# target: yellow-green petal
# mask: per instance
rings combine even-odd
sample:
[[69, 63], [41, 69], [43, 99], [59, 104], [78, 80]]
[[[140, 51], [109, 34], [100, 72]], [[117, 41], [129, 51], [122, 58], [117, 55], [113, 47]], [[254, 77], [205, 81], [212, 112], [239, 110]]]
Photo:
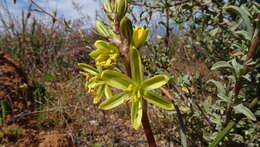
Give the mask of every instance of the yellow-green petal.
[[127, 94], [123, 92], [123, 93], [118, 94], [112, 97], [107, 99], [99, 105], [99, 108], [103, 110], [108, 110], [116, 107], [124, 103], [124, 100], [127, 96]]
[[119, 72], [118, 72], [111, 70], [106, 70], [102, 73], [101, 78], [102, 80], [112, 87], [113, 87], [124, 90], [125, 89], [131, 84], [133, 84], [133, 81], [127, 76], [126, 75]]
[[142, 88], [144, 91], [151, 90], [158, 88], [159, 88], [164, 85], [169, 81], [169, 79], [167, 75], [157, 75], [153, 77], [148, 79], [144, 80], [142, 84]]
[[98, 74], [98, 70], [95, 68], [87, 64], [83, 63], [79, 63], [78, 66], [83, 70], [86, 72], [87, 72], [94, 75]]
[[142, 113], [143, 109], [142, 111], [142, 100], [140, 99], [139, 101], [135, 102], [132, 103], [131, 114], [131, 123], [133, 128], [137, 130], [138, 129], [139, 129], [141, 125]]
[[96, 104], [100, 102], [98, 101], [100, 101], [102, 97], [104, 92], [105, 84], [104, 84], [102, 85], [101, 85], [98, 87], [97, 94], [94, 98], [93, 103]]
[[130, 49], [130, 60], [131, 72], [132, 78], [135, 82], [140, 83], [143, 79], [143, 74], [142, 67], [141, 58], [139, 52], [136, 48], [135, 49], [134, 47]]
[[107, 99], [112, 97], [112, 95], [113, 97], [112, 92], [108, 85], [106, 85], [105, 88], [104, 93], [105, 91], [105, 95]]
[[174, 110], [174, 106], [173, 105], [169, 100], [164, 97], [157, 95], [151, 92], [146, 92], [144, 95], [144, 99], [150, 103], [151, 103], [157, 106], [167, 110]]

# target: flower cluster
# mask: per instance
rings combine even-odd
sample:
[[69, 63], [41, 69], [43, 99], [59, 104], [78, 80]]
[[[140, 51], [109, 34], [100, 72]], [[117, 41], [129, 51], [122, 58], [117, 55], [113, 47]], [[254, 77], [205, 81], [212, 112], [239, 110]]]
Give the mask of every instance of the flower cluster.
[[[98, 108], [105, 110], [111, 109], [124, 103], [130, 102], [132, 103], [131, 112], [131, 119], [132, 127], [136, 129], [140, 128], [143, 109], [142, 110], [144, 100], [157, 106], [167, 110], [171, 110], [174, 108], [171, 102], [165, 98], [154, 93], [153, 90], [165, 85], [169, 79], [167, 75], [158, 75], [144, 80], [141, 59], [138, 49], [144, 45], [148, 36], [148, 29], [144, 27], [133, 27], [131, 20], [126, 17], [125, 15], [127, 11], [127, 0], [105, 0], [104, 9], [110, 20], [110, 29], [100, 21], [95, 22], [98, 33], [110, 41], [97, 40], [94, 45], [96, 49], [89, 54], [90, 57], [95, 60], [97, 68], [95, 68], [87, 64], [81, 63], [78, 65], [84, 72], [80, 73], [86, 77], [85, 87], [88, 91], [95, 94], [94, 103], [95, 104], [99, 103], [104, 94], [107, 99], [100, 104]], [[115, 70], [113, 64], [117, 64], [117, 60], [120, 58], [121, 51], [128, 51], [130, 62], [131, 78], [120, 72], [120, 69]], [[122, 91], [117, 94], [113, 95], [109, 87], [113, 87]]]
[[116, 45], [112, 43], [100, 40], [99, 40], [97, 41], [96, 41], [94, 46], [98, 49], [95, 50], [93, 51], [88, 55], [94, 59], [95, 59], [97, 66], [106, 67], [108, 67], [112, 65], [113, 62], [114, 64], [119, 56], [119, 51]]

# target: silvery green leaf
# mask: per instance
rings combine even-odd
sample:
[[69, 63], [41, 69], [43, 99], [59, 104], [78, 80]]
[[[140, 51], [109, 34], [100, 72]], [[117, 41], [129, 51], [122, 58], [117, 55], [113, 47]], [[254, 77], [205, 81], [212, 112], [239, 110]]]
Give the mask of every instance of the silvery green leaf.
[[225, 89], [226, 88], [225, 85], [224, 85], [218, 81], [212, 80], [210, 80], [206, 83], [210, 83], [210, 82], [214, 84], [217, 88], [219, 94], [224, 95], [225, 95], [226, 92]]
[[214, 28], [216, 29], [212, 29], [209, 33], [212, 37], [216, 35], [218, 33], [219, 29], [220, 28]]
[[241, 30], [240, 31], [236, 31], [235, 34], [239, 36], [242, 36], [244, 39], [249, 41], [249, 39], [250, 41], [252, 36], [250, 36], [250, 35], [247, 31]]
[[251, 17], [249, 12], [247, 11], [246, 7], [229, 6], [228, 6], [224, 9], [235, 12], [236, 13], [241, 16], [242, 20], [243, 18], [243, 23], [246, 27], [248, 33], [250, 37], [251, 36], [250, 38], [252, 38], [253, 34], [253, 28], [252, 24], [250, 20], [250, 16]]
[[255, 116], [251, 111], [250, 109], [246, 107], [242, 104], [238, 104], [240, 105], [233, 106], [234, 109], [236, 113], [241, 113], [248, 117], [250, 119], [254, 121], [256, 121], [256, 117]]
[[217, 96], [224, 101], [228, 103], [230, 103], [229, 97], [225, 95], [222, 93], [220, 94], [217, 95]]
[[235, 70], [235, 73], [237, 77], [239, 77], [243, 69], [243, 65], [239, 64], [236, 60], [237, 59], [233, 59], [231, 62], [234, 70]]
[[232, 68], [232, 67], [228, 62], [224, 61], [220, 61], [216, 63], [211, 67], [211, 70], [216, 70], [214, 69], [229, 67], [227, 68]]

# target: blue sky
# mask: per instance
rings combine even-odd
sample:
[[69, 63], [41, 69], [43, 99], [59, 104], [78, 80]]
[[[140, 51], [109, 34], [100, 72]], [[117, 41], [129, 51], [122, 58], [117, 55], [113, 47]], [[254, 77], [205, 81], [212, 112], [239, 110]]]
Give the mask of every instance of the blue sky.
[[[86, 24], [86, 28], [92, 27], [95, 21], [96, 11], [97, 11], [101, 12], [102, 2], [104, 0], [34, 0], [34, 1], [48, 12], [52, 12], [57, 9], [57, 14], [58, 18], [63, 18], [63, 17], [67, 20], [72, 20], [78, 18], [80, 18], [83, 14], [84, 16], [88, 16], [90, 17], [85, 20], [87, 20]], [[13, 4], [13, 0], [0, 0], [0, 15], [1, 15], [2, 7], [7, 7], [10, 12], [14, 15], [20, 17], [21, 15], [22, 10], [27, 10], [29, 5], [29, 0], [17, 0], [17, 4]], [[149, 32], [152, 34], [154, 33], [157, 34], [164, 34], [164, 27], [163, 27], [157, 23], [165, 17], [163, 17], [157, 14], [153, 15], [153, 21], [151, 26], [148, 26], [153, 28], [153, 32]], [[48, 16], [35, 12], [32, 14], [35, 16], [39, 15], [39, 19], [44, 19], [48, 17]], [[137, 6], [135, 10], [137, 14], [141, 12], [139, 10], [143, 8]], [[76, 9], [74, 4], [78, 6]], [[0, 28], [1, 26], [1, 21], [0, 23]]]
[[[49, 12], [51, 12], [57, 9], [58, 17], [62, 17], [62, 16], [67, 19], [74, 19], [78, 18], [82, 15], [88, 15], [90, 18], [92, 22], [94, 22], [95, 16], [95, 12], [99, 10], [100, 10], [100, 1], [98, 0], [35, 0], [40, 6]], [[1, 10], [1, 5], [8, 8], [11, 12], [13, 14], [18, 16], [20, 15], [22, 10], [27, 10], [29, 4], [28, 0], [17, 0], [17, 3], [15, 4], [12, 3], [13, 0], [0, 0], [0, 8]], [[73, 4], [73, 3], [80, 7], [75, 8]], [[33, 13], [36, 14], [37, 16], [37, 13]]]

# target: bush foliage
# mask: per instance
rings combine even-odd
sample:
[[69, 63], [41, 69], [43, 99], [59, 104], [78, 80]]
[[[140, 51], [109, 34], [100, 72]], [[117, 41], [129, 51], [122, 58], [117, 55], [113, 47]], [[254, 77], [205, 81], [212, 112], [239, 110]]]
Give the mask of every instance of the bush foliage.
[[[6, 11], [0, 11], [0, 18], [2, 26], [0, 33], [0, 49], [18, 60], [27, 70], [30, 77], [35, 78], [40, 75], [44, 77], [39, 81], [62, 81], [62, 79], [74, 79], [75, 73], [79, 72], [77, 64], [83, 69], [81, 73], [86, 80], [83, 88], [87, 88], [87, 92], [95, 94], [93, 102], [97, 104], [102, 100], [99, 108], [106, 110], [128, 102], [132, 102], [131, 119], [132, 127], [138, 129], [141, 125], [141, 120], [144, 115], [142, 105], [146, 111], [145, 101], [170, 111], [161, 110], [149, 104], [147, 111], [153, 111], [163, 121], [178, 128], [178, 133], [175, 137], [179, 146], [230, 146], [235, 145], [258, 146], [260, 142], [259, 125], [260, 112], [259, 108], [260, 82], [260, 3], [253, 0], [193, 0], [175, 1], [167, 0], [157, 1], [153, 0], [149, 1], [140, 0], [136, 1], [105, 0], [103, 8], [108, 19], [96, 20], [96, 27], [83, 31], [81, 19], [70, 23], [65, 20], [60, 20], [53, 15], [51, 20], [45, 22], [34, 16], [35, 10], [31, 9], [22, 13], [20, 18], [15, 21], [3, 14], [12, 15]], [[0, 113], [1, 125], [6, 114], [3, 101], [1, 100]], [[156, 128], [158, 120], [149, 122]], [[107, 97], [104, 101], [101, 97]], [[153, 26], [158, 24], [158, 28]], [[159, 135], [155, 135], [157, 140]]]

